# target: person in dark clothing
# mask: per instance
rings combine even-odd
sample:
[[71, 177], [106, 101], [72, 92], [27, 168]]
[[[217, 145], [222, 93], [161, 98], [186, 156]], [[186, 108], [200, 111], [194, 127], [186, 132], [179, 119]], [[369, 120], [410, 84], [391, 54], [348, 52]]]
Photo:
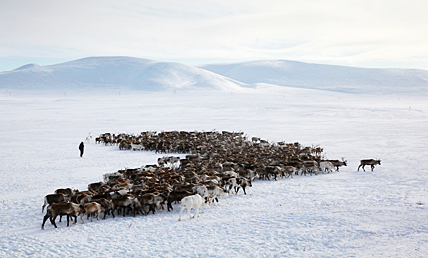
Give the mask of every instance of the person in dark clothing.
[[80, 153], [80, 157], [82, 157], [84, 152], [84, 144], [82, 141], [79, 146]]

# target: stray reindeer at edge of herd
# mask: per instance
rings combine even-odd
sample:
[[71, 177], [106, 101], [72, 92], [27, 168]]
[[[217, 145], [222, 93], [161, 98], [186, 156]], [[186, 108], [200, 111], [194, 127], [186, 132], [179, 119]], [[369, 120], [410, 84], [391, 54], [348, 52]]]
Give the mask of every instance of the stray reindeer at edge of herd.
[[[147, 131], [137, 135], [104, 133], [95, 139], [96, 143], [108, 145], [118, 145], [120, 150], [152, 151], [166, 155], [157, 160], [158, 164], [146, 165], [140, 168], [126, 169], [104, 174], [102, 182], [90, 183], [85, 191], [74, 190], [70, 188], [58, 189], [53, 193], [45, 196], [42, 212], [47, 205], [47, 211], [42, 223], [42, 230], [48, 218], [57, 229], [55, 221], [58, 216], [67, 216], [67, 227], [71, 218], [76, 225], [78, 215], [82, 222], [85, 215], [92, 220], [94, 216], [98, 219], [103, 212], [103, 220], [108, 216], [115, 218], [115, 211], [117, 216], [154, 214], [161, 209], [173, 210], [172, 204], [181, 202], [179, 221], [184, 208], [192, 219], [190, 210], [195, 208], [195, 216], [199, 216], [199, 208], [207, 208], [211, 205], [218, 205], [219, 199], [227, 197], [231, 194], [238, 194], [240, 188], [246, 195], [246, 187], [251, 187], [254, 180], [276, 180], [280, 178], [291, 178], [295, 175], [314, 175], [336, 171], [342, 166], [347, 166], [347, 160], [328, 160], [322, 155], [323, 149], [317, 146], [305, 147], [298, 143], [270, 142], [253, 136], [250, 141], [242, 132], [189, 132], [183, 131], [157, 132]], [[370, 164], [372, 172], [376, 164], [380, 166], [380, 160], [361, 160], [360, 168]], [[178, 153], [187, 154], [185, 158], [166, 156], [170, 153]]]

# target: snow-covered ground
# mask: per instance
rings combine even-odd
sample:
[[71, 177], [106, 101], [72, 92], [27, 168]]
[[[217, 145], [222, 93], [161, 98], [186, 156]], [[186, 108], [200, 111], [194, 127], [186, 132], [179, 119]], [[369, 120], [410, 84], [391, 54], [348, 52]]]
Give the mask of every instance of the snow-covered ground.
[[[68, 91], [60, 94], [3, 90], [0, 94], [0, 257], [120, 257], [373, 257], [426, 257], [428, 253], [428, 160], [428, 104], [425, 97], [388, 95], [384, 96], [363, 95], [260, 85], [257, 89], [248, 89], [246, 93], [197, 91], [134, 92]], [[58, 188], [70, 187], [85, 190], [89, 183], [101, 181], [103, 174], [125, 168], [134, 168], [155, 163], [159, 155], [148, 152], [120, 151], [117, 146], [105, 146], [92, 143], [86, 145], [84, 157], [79, 157], [78, 145], [90, 132], [94, 137], [106, 132], [117, 133], [136, 133], [149, 130], [222, 131], [243, 131], [249, 136], [257, 136], [270, 141], [299, 142], [304, 145], [320, 145], [329, 159], [345, 158], [349, 164], [337, 173], [314, 176], [297, 176], [276, 181], [255, 181], [245, 196], [241, 193], [219, 201], [221, 205], [202, 210], [199, 218], [178, 220], [179, 204], [172, 212], [160, 211], [155, 215], [111, 218], [66, 227], [66, 222], [58, 223], [58, 230], [48, 222], [41, 231], [43, 197]], [[357, 172], [359, 160], [365, 158], [380, 158], [383, 163], [372, 172]]]

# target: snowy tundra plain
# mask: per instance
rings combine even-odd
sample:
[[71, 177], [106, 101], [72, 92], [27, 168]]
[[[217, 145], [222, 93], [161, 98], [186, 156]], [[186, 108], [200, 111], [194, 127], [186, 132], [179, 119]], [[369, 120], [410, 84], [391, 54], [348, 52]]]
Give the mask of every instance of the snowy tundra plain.
[[[148, 92], [124, 90], [72, 89], [54, 92], [4, 89], [0, 92], [0, 143], [0, 257], [251, 257], [428, 257], [428, 130], [428, 106], [426, 90], [417, 95], [375, 94], [359, 94], [259, 84], [255, 87], [237, 91], [201, 90], [167, 90], [159, 92]], [[163, 155], [144, 151], [122, 151], [116, 146], [104, 146], [93, 142], [86, 144], [83, 158], [79, 157], [78, 145], [90, 132], [93, 137], [105, 132], [138, 134], [143, 131], [241, 131], [250, 137], [256, 136], [271, 142], [299, 142], [304, 146], [320, 145], [327, 159], [346, 159], [349, 163], [338, 172], [313, 176], [298, 176], [271, 181], [256, 180], [245, 196], [242, 192], [220, 200], [220, 205], [201, 210], [199, 218], [191, 219], [185, 213], [182, 221], [178, 221], [180, 204], [174, 204], [172, 213], [160, 210], [155, 214], [120, 217], [74, 223], [67, 227], [63, 220], [56, 230], [48, 221], [42, 231], [41, 225], [44, 214], [41, 210], [44, 196], [59, 188], [86, 190], [89, 183], [102, 181], [102, 175], [125, 168], [135, 168], [154, 163]], [[357, 171], [359, 160], [367, 158], [381, 159], [383, 163], [372, 171], [366, 166], [366, 172]]]

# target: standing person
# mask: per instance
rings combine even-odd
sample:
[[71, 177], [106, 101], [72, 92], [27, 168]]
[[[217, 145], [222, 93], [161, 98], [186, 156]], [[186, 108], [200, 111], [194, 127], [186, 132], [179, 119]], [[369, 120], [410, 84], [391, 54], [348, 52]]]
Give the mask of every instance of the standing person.
[[79, 146], [80, 153], [80, 157], [82, 157], [84, 152], [84, 144], [82, 141]]

